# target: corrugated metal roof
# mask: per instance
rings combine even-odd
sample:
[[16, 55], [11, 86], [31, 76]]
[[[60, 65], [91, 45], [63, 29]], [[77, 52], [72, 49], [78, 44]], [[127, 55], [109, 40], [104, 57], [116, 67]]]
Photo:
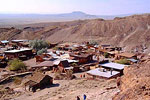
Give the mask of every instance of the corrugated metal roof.
[[98, 65], [102, 66], [115, 69], [123, 70], [125, 66], [129, 66], [127, 65], [126, 65], [115, 63], [109, 62], [111, 63], [100, 64]]
[[32, 67], [49, 67], [54, 65], [53, 62], [54, 61], [43, 61], [45, 62], [42, 62], [39, 64]]
[[107, 78], [111, 78], [113, 76], [118, 74], [120, 73], [116, 71], [112, 71], [112, 74], [111, 75], [111, 71], [108, 71], [104, 72], [99, 69], [101, 68], [98, 68], [91, 70], [86, 73], [93, 75]]
[[8, 43], [10, 42], [6, 40], [2, 40], [4, 41], [1, 41], [1, 43]]
[[13, 50], [5, 51], [5, 53], [13, 53], [25, 51], [29, 50], [33, 50], [29, 48], [23, 48], [18, 50], [16, 49], [17, 50]]
[[139, 60], [134, 59], [127, 59], [130, 61], [135, 63]]

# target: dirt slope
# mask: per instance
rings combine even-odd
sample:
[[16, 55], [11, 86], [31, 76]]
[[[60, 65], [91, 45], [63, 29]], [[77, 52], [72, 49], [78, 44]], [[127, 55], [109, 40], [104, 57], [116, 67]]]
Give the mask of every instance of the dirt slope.
[[[149, 47], [150, 43], [150, 14], [146, 14], [142, 15], [137, 15], [126, 17], [120, 18], [116, 18], [113, 20], [93, 19], [95, 20], [80, 20], [68, 22], [45, 23], [44, 23], [29, 25], [19, 26], [19, 28], [23, 28], [20, 30], [23, 32], [10, 38], [14, 39], [21, 39], [25, 38], [30, 39], [40, 38], [41, 39], [45, 39], [51, 42], [57, 42], [62, 41], [66, 42], [67, 41], [76, 42], [91, 41], [93, 40], [98, 42], [102, 44], [107, 43], [107, 44], [118, 45], [123, 46], [127, 50], [135, 49], [135, 47], [139, 48], [139, 51], [147, 47]], [[4, 35], [5, 34], [15, 34], [17, 33], [13, 33], [8, 30], [8, 32], [0, 32], [0, 37]], [[7, 39], [11, 37], [6, 36], [6, 37], [1, 39]]]
[[115, 96], [113, 100], [150, 100], [150, 73], [149, 74], [150, 66], [150, 61], [142, 63], [139, 65], [134, 65], [130, 67], [125, 69], [124, 71], [125, 75], [123, 76], [119, 82], [120, 84], [120, 88], [121, 92]]

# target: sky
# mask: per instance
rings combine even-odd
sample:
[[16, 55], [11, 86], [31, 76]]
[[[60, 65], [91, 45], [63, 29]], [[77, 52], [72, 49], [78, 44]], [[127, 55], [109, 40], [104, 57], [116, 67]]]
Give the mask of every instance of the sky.
[[11, 13], [18, 14], [16, 13], [27, 14], [49, 14], [68, 13], [75, 11], [81, 11], [89, 14], [96, 15], [112, 15], [129, 14], [148, 13], [150, 13], [150, 0], [0, 0], [0, 13], [7, 13], [7, 14]]

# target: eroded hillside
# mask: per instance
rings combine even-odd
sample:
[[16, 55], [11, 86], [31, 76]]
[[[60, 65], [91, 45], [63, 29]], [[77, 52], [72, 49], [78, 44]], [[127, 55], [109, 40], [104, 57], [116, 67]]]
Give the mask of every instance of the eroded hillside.
[[7, 32], [0, 32], [0, 37], [4, 37], [0, 39], [37, 39], [35, 38], [45, 39], [51, 42], [58, 42], [62, 41], [67, 42], [78, 42], [89, 41], [93, 40], [98, 42], [102, 44], [110, 44], [125, 47], [125, 50], [134, 50], [135, 48], [139, 48], [139, 51], [143, 51], [147, 48], [148, 49], [144, 51], [147, 52], [150, 48], [148, 48], [150, 45], [150, 14], [146, 14], [144, 15], [137, 15], [126, 17], [120, 18], [116, 18], [113, 20], [93, 19], [95, 20], [82, 20], [67, 22], [46, 23], [35, 24], [31, 25], [27, 25], [21, 26], [20, 34], [16, 34], [16, 31], [13, 32], [12, 30], [17, 30], [17, 29], [8, 30]]
[[124, 72], [125, 75], [119, 80], [121, 81], [118, 81], [118, 85], [121, 85], [119, 86], [121, 91], [121, 92], [116, 95], [113, 100], [149, 100], [150, 96], [150, 72], [149, 74], [150, 66], [150, 60], [149, 60], [150, 58], [148, 58], [148, 60], [144, 62], [139, 64], [140, 65], [133, 65], [125, 69]]

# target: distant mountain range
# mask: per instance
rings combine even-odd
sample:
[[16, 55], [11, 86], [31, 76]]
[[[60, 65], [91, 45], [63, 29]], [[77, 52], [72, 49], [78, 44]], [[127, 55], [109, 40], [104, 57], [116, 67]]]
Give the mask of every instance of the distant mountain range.
[[[31, 40], [36, 39], [43, 39], [49, 41], [50, 43], [71, 42], [77, 42], [81, 43], [82, 42], [86, 42], [95, 41], [101, 44], [110, 44], [110, 45], [123, 47], [125, 51], [133, 51], [138, 50], [139, 52], [150, 53], [150, 14], [144, 14], [142, 15], [135, 15], [126, 17], [122, 17], [122, 18], [118, 17], [113, 20], [89, 19], [91, 20], [80, 20], [64, 22], [53, 22], [41, 23], [26, 25], [19, 25], [13, 28], [0, 28], [0, 40], [5, 40], [26, 39]], [[79, 13], [74, 12], [72, 16], [74, 19], [74, 16], [78, 16], [79, 14]], [[86, 16], [89, 16], [85, 18], [95, 18], [88, 15]], [[85, 14], [80, 13], [80, 17], [81, 16], [85, 16]], [[66, 14], [62, 15], [60, 16], [66, 16]]]
[[107, 19], [112, 19], [116, 17], [122, 17], [127, 16], [132, 14], [122, 15], [109, 16], [93, 15], [87, 14], [83, 12], [77, 11], [76, 11], [71, 13], [57, 14], [0, 14], [0, 25], [1, 27], [6, 26], [18, 25], [29, 24], [37, 23], [46, 22], [57, 22], [68, 21], [77, 20], [92, 19], [100, 18]]

